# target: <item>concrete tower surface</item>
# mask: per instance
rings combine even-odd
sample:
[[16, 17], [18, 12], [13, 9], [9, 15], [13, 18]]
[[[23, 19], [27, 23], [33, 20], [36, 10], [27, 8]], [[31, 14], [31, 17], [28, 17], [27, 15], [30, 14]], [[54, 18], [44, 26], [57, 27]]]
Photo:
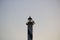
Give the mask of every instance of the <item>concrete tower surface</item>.
[[34, 22], [31, 17], [32, 16], [29, 16], [28, 21], [26, 24], [28, 27], [28, 40], [33, 40], [33, 28]]

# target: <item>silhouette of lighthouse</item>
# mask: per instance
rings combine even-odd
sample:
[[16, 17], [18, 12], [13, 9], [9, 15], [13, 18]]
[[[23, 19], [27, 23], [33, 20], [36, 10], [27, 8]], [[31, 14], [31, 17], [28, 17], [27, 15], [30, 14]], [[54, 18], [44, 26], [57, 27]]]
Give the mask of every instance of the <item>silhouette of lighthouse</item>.
[[28, 27], [28, 40], [33, 40], [33, 28], [34, 22], [31, 17], [32, 16], [29, 16], [28, 21], [26, 24]]

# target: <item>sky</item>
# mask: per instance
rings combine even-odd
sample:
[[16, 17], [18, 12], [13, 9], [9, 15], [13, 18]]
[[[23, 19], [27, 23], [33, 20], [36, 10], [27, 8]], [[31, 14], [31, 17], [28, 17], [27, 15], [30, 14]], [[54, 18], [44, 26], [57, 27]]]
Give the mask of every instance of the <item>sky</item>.
[[31, 16], [35, 22], [34, 26], [33, 27], [33, 40], [60, 40], [60, 0], [0, 0], [0, 40], [27, 40], [27, 27], [26, 22], [29, 20], [27, 20], [29, 16]]

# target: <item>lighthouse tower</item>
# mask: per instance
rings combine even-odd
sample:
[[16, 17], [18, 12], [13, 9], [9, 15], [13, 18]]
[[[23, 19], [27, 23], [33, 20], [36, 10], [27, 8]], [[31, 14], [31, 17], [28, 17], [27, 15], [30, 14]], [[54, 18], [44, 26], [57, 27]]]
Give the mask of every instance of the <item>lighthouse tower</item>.
[[33, 40], [33, 28], [34, 22], [30, 16], [29, 15], [28, 22], [26, 24], [28, 27], [28, 40]]

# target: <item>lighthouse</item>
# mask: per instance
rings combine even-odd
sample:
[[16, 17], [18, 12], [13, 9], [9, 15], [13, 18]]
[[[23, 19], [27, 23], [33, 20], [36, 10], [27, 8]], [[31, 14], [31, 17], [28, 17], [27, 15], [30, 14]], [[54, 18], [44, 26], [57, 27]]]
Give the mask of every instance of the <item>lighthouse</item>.
[[31, 17], [32, 16], [29, 16], [28, 21], [26, 24], [28, 29], [28, 40], [33, 40], [33, 28], [34, 22]]

